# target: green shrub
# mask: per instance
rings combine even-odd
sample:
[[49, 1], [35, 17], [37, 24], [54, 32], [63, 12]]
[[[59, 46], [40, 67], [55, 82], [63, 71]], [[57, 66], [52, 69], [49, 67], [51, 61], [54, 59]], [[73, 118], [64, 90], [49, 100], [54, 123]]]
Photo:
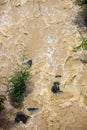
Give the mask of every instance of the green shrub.
[[24, 100], [24, 94], [26, 91], [26, 86], [27, 88], [26, 84], [26, 80], [27, 82], [28, 78], [30, 78], [30, 76], [29, 69], [26, 64], [21, 64], [23, 65], [18, 66], [16, 70], [14, 72], [10, 77], [8, 81], [9, 81], [8, 84], [8, 95], [11, 100], [11, 102], [12, 102], [16, 103], [20, 105]]
[[78, 4], [80, 6], [87, 6], [87, 0], [76, 0], [76, 4]]
[[75, 3], [81, 7], [82, 9], [79, 13], [80, 17], [81, 15], [82, 21], [85, 23], [83, 24], [87, 26], [87, 0], [75, 0]]
[[79, 45], [73, 49], [75, 50], [73, 51], [83, 50], [87, 50], [87, 38], [82, 38], [81, 41], [80, 45]]
[[3, 95], [0, 95], [0, 113], [4, 108], [4, 102], [6, 99], [7, 98]]

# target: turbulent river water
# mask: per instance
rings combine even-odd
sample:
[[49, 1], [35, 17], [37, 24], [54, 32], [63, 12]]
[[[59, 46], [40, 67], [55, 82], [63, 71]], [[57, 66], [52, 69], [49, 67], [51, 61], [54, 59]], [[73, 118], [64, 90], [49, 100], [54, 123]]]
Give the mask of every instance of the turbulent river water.
[[[0, 126], [0, 130], [43, 130], [87, 130], [87, 64], [82, 63], [79, 59], [78, 53], [72, 51], [75, 46], [78, 45], [80, 35], [78, 31], [78, 27], [73, 21], [77, 15], [80, 8], [74, 5], [72, 0], [0, 0], [0, 93], [4, 93], [6, 90], [6, 86], [3, 84], [4, 80], [4, 76], [8, 76], [12, 72], [15, 67], [17, 63], [20, 63], [20, 56], [23, 52], [24, 48], [25, 48], [28, 58], [32, 60], [33, 64], [30, 70], [32, 75], [31, 82], [31, 86], [28, 82], [28, 87], [31, 87], [32, 89], [31, 93], [27, 95], [23, 104], [23, 107], [19, 109], [14, 109], [10, 104], [8, 99], [5, 104], [6, 108], [3, 113], [1, 117], [6, 118], [11, 122], [14, 120], [15, 114], [18, 111], [22, 111], [31, 117], [26, 124], [21, 124], [16, 125], [11, 123], [9, 124], [6, 120], [2, 128]], [[57, 81], [61, 83], [60, 88], [63, 93], [57, 94], [53, 94], [51, 90], [53, 83]], [[26, 109], [30, 107], [36, 107], [40, 109], [34, 113], [31, 113]], [[62, 75], [59, 79], [56, 75]]]

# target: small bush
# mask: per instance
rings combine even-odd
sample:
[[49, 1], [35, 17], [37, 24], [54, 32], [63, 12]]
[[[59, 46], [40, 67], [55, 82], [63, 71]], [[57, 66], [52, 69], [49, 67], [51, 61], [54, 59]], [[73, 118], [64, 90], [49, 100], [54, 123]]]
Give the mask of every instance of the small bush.
[[76, 4], [78, 4], [80, 6], [87, 6], [87, 0], [76, 0]]
[[75, 50], [73, 51], [83, 50], [87, 50], [87, 38], [82, 38], [80, 45], [79, 45], [73, 49]]
[[0, 95], [0, 113], [4, 108], [4, 102], [6, 99], [7, 98], [3, 95]]
[[83, 20], [85, 26], [86, 24], [87, 26], [87, 0], [75, 0], [75, 3], [81, 7], [82, 9], [83, 10], [79, 12], [81, 13], [79, 13]]
[[11, 100], [11, 102], [13, 102], [19, 104], [19, 105], [23, 102], [24, 98], [24, 94], [26, 91], [26, 86], [27, 88], [26, 83], [26, 82], [28, 79], [29, 77], [30, 79], [30, 74], [28, 69], [29, 69], [26, 64], [23, 64], [17, 67], [17, 68], [11, 76], [10, 76], [8, 84], [8, 95]]

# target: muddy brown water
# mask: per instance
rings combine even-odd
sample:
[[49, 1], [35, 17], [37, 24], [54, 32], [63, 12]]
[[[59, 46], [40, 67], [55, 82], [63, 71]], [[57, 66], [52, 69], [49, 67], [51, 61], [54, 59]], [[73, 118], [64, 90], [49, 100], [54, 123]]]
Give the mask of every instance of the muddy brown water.
[[[79, 10], [79, 7], [75, 6], [71, 0], [62, 0], [64, 1], [56, 0], [3, 0], [5, 1], [0, 0], [0, 92], [3, 93], [6, 91], [6, 86], [3, 84], [4, 80], [4, 76], [8, 76], [12, 72], [16, 65], [16, 64], [21, 62], [20, 59], [21, 54], [23, 54], [23, 50], [25, 49], [28, 56], [28, 59], [32, 59], [33, 63], [32, 67], [30, 70], [32, 75], [31, 82], [31, 86], [33, 89], [30, 94], [27, 95], [23, 104], [23, 107], [17, 110], [13, 108], [10, 104], [8, 99], [5, 104], [6, 108], [1, 116], [0, 130], [60, 130], [87, 130], [87, 64], [83, 64], [78, 58], [78, 54], [72, 51], [74, 46], [78, 45], [79, 40], [80, 36], [78, 30], [78, 26], [73, 23], [73, 19]], [[22, 111], [31, 117], [26, 124], [20, 124], [16, 125], [13, 123], [16, 111]], [[61, 85], [60, 89], [64, 92], [60, 94], [54, 94], [50, 91], [54, 81], [60, 81]], [[35, 113], [31, 113], [26, 109], [30, 107], [35, 107], [40, 109]], [[56, 78], [55, 75], [61, 75], [61, 78]], [[29, 83], [27, 87], [30, 87]]]

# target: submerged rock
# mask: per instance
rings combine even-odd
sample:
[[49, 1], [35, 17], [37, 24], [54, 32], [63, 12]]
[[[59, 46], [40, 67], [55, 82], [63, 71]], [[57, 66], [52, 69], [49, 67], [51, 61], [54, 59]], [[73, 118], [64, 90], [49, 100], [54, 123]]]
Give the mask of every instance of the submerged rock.
[[79, 58], [83, 63], [87, 63], [87, 50], [83, 50], [78, 52]]
[[64, 93], [60, 90], [59, 86], [52, 86], [51, 92], [52, 91], [54, 93], [59, 93], [57, 94]]
[[18, 123], [23, 122], [21, 123], [26, 123], [27, 121], [30, 117], [26, 115], [22, 112], [17, 112], [17, 114], [15, 118], [15, 122]]
[[35, 111], [40, 109], [38, 108], [27, 108], [29, 112], [30, 111]]
[[54, 82], [55, 87], [56, 86], [59, 86], [60, 84], [60, 82]]
[[28, 111], [32, 114], [33, 114], [37, 112], [38, 112], [39, 108], [27, 108]]
[[62, 91], [60, 91], [60, 82], [55, 82], [52, 84], [54, 84], [51, 89], [52, 92], [55, 93], [62, 93]]
[[59, 75], [54, 76], [57, 78], [61, 78], [63, 76]]
[[11, 103], [11, 104], [15, 109], [16, 107], [16, 109], [20, 107], [20, 105], [18, 103], [14, 102]]
[[25, 63], [30, 67], [32, 66], [32, 60], [29, 60]]
[[53, 86], [52, 86], [51, 90], [53, 93], [57, 93], [57, 87]]

